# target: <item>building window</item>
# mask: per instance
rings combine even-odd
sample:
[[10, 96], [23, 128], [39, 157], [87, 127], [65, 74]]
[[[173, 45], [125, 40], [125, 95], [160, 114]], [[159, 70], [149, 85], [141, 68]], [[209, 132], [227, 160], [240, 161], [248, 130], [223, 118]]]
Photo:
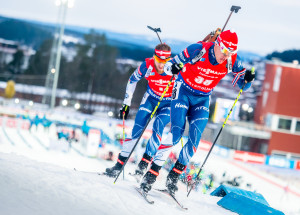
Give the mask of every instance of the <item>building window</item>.
[[285, 119], [279, 118], [278, 129], [290, 130], [291, 128], [292, 120], [290, 119]]
[[300, 121], [297, 121], [296, 123], [296, 127], [295, 131], [298, 132], [300, 132]]

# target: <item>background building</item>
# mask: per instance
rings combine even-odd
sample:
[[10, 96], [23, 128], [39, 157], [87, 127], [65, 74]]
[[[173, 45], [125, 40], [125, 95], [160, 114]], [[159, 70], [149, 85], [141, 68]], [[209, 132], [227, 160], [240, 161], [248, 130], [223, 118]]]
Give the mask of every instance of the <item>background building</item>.
[[257, 104], [255, 114], [255, 122], [259, 124], [265, 125], [271, 129], [271, 136], [268, 145], [267, 153], [270, 154], [284, 155], [290, 158], [300, 158], [300, 81], [300, 67], [296, 61], [295, 64], [272, 61], [266, 62], [265, 79], [261, 95], [258, 96]]

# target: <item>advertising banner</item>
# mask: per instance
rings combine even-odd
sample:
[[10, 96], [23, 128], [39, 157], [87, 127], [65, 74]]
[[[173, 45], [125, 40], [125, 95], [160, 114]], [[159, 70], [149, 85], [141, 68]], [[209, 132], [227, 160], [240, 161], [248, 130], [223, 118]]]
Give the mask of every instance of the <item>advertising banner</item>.
[[297, 160], [296, 162], [295, 169], [300, 170], [300, 160]]
[[295, 161], [284, 158], [277, 157], [273, 156], [266, 156], [266, 165], [268, 165], [278, 167], [285, 168], [289, 168], [293, 169], [295, 164]]
[[225, 158], [229, 158], [230, 154], [230, 150], [226, 147], [221, 146], [219, 145], [215, 145], [212, 151], [212, 153], [213, 153], [217, 155]]
[[256, 153], [243, 151], [234, 151], [233, 158], [235, 160], [237, 160], [245, 162], [253, 163], [264, 164], [265, 162], [265, 157], [267, 157], [263, 154]]

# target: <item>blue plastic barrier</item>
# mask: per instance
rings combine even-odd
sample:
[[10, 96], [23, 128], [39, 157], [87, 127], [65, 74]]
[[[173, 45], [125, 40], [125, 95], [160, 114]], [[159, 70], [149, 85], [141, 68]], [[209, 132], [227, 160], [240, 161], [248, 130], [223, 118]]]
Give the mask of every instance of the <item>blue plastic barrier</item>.
[[229, 210], [242, 215], [271, 215], [269, 214], [276, 215], [285, 215], [282, 212], [270, 207], [268, 203], [261, 194], [229, 186], [221, 185], [215, 190], [210, 194], [214, 196], [224, 197], [216, 203], [222, 207]]

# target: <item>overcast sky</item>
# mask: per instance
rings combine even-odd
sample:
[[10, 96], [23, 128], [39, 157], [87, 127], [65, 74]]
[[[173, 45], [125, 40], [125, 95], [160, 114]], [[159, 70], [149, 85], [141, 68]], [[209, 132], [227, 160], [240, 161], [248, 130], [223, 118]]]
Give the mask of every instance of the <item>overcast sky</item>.
[[[235, 29], [239, 37], [239, 49], [254, 52], [262, 55], [276, 51], [281, 51], [289, 49], [300, 49], [300, 0], [186, 0], [153, 0], [149, 1], [137, 0], [75, 0], [74, 7], [68, 10], [66, 21], [67, 24], [111, 30], [116, 32], [145, 35], [154, 35], [146, 26], [160, 27], [162, 31], [161, 37], [178, 39], [193, 43], [202, 39], [211, 31], [218, 27], [222, 28], [230, 12], [231, 5], [236, 5], [241, 6], [241, 10], [237, 14], [233, 13], [226, 29]], [[55, 6], [55, 0], [0, 0], [0, 15], [50, 22], [56, 23], [59, 8]]]

